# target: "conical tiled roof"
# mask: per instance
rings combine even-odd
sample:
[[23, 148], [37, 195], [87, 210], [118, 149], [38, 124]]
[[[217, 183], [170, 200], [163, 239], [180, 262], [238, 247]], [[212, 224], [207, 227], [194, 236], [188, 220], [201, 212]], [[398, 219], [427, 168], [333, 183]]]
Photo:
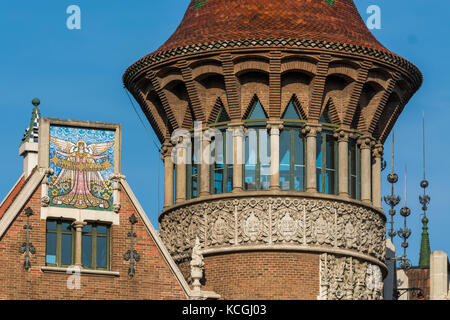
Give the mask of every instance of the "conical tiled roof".
[[225, 40], [258, 39], [299, 39], [316, 40], [348, 44], [367, 47], [377, 50], [388, 52], [375, 38], [367, 28], [352, 0], [337, 0], [333, 1], [319, 0], [192, 0], [181, 23], [175, 32], [164, 45], [156, 51], [160, 52], [185, 46]]

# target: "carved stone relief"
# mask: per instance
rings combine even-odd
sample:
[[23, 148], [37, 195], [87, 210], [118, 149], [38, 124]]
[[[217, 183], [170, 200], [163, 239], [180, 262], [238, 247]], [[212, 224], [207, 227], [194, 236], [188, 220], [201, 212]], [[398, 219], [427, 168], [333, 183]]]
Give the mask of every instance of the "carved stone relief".
[[323, 254], [320, 258], [320, 291], [319, 300], [382, 300], [383, 287], [382, 274], [379, 266], [355, 258], [335, 255], [331, 254]]
[[312, 246], [351, 250], [371, 256], [383, 262], [385, 249], [385, 221], [379, 213], [366, 207], [354, 204], [335, 201], [310, 199], [304, 199], [293, 197], [274, 198], [266, 197], [254, 197], [225, 200], [218, 200], [205, 202], [175, 209], [166, 213], [160, 220], [161, 236], [167, 247], [173, 256], [183, 255], [190, 251], [198, 237], [204, 249], [236, 246], [259, 245], [298, 245], [304, 247]]

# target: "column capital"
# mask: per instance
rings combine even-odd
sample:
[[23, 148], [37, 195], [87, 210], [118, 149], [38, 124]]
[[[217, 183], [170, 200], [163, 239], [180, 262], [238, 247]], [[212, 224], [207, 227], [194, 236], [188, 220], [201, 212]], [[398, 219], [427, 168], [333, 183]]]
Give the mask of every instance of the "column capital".
[[244, 137], [246, 128], [245, 129], [245, 125], [242, 123], [230, 123], [227, 127], [233, 131], [233, 137]]
[[274, 120], [268, 120], [267, 123], [266, 127], [269, 132], [273, 134], [279, 134], [279, 131], [283, 129], [284, 127], [283, 123], [282, 121]]
[[382, 158], [384, 154], [384, 146], [381, 144], [376, 144], [373, 149], [372, 151], [373, 153], [373, 157], [376, 158]]
[[320, 124], [310, 123], [306, 123], [302, 130], [302, 133], [308, 137], [317, 137], [318, 134], [322, 131], [322, 127]]
[[338, 141], [339, 142], [347, 142], [350, 140], [348, 139], [352, 137], [352, 132], [348, 130], [340, 128], [336, 129], [335, 128], [333, 135]]
[[87, 226], [87, 223], [83, 221], [75, 221], [72, 223], [72, 227], [73, 227], [78, 230], [83, 228], [86, 224]]
[[371, 136], [367, 135], [360, 136], [357, 142], [361, 149], [370, 149], [375, 145], [375, 141]]

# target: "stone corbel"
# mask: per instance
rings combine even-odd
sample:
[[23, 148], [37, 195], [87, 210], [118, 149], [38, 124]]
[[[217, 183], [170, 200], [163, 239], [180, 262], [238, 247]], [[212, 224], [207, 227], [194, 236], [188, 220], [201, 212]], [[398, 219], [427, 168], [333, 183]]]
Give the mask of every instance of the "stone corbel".
[[113, 208], [114, 212], [118, 214], [119, 213], [121, 208], [120, 193], [121, 189], [120, 187], [120, 183], [121, 181], [126, 179], [127, 178], [123, 175], [114, 173], [109, 176], [110, 179], [113, 183]]
[[41, 192], [41, 206], [44, 207], [48, 207], [50, 203], [50, 197], [48, 196], [49, 182], [49, 177], [54, 173], [53, 169], [49, 168], [48, 168], [44, 170], [44, 178], [42, 183]]

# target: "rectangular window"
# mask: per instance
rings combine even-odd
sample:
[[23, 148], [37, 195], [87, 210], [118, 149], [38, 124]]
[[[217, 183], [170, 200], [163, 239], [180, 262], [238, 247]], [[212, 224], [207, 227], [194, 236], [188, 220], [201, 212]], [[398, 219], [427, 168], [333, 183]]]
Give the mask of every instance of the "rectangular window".
[[300, 134], [299, 129], [290, 128], [286, 128], [281, 132], [280, 139], [280, 186], [281, 190], [287, 190], [304, 191], [304, 172], [305, 168], [304, 157], [304, 143], [303, 138]]
[[83, 267], [92, 269], [103, 270], [110, 270], [110, 226], [105, 224], [93, 223], [89, 223], [83, 227], [82, 238], [82, 263]]
[[331, 131], [324, 130], [322, 133], [317, 136], [316, 152], [317, 152], [316, 164], [317, 178], [317, 191], [322, 193], [333, 194], [337, 194], [338, 184], [338, 171], [337, 142]]
[[350, 139], [349, 144], [349, 189], [350, 197], [354, 199], [361, 200], [361, 159], [360, 150], [355, 139]]
[[48, 219], [46, 223], [46, 265], [61, 267], [65, 267], [73, 265], [74, 257], [74, 230], [71, 226], [71, 222], [69, 221]]
[[244, 177], [244, 189], [249, 191], [262, 190], [268, 190], [270, 186], [270, 139], [266, 129], [253, 128], [249, 130], [249, 134], [245, 139], [245, 154]]

